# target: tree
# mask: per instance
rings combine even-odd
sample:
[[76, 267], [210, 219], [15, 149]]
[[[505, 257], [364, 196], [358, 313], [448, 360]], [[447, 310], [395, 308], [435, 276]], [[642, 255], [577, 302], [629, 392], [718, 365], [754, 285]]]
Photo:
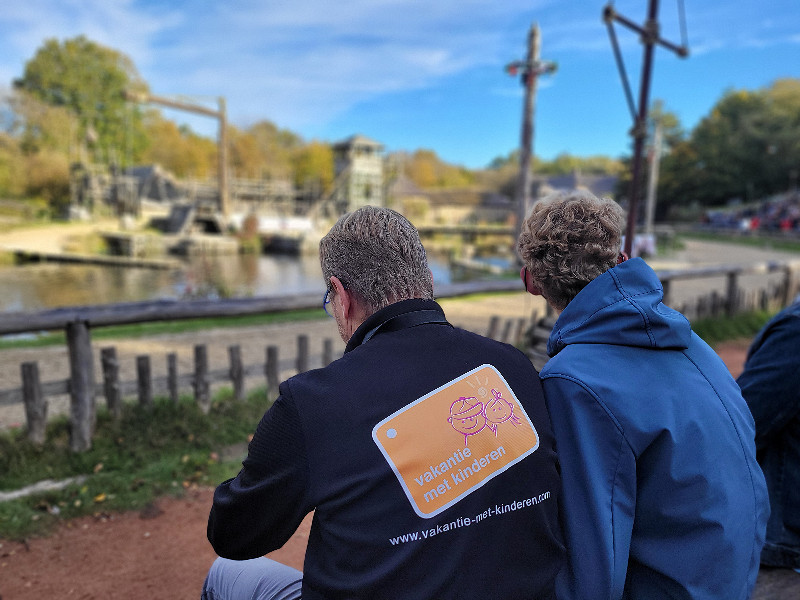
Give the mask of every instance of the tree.
[[7, 197], [20, 197], [25, 189], [26, 174], [24, 157], [17, 143], [12, 137], [5, 133], [0, 132], [0, 196]]
[[141, 114], [137, 107], [126, 104], [124, 90], [146, 91], [146, 85], [141, 79], [132, 61], [124, 54], [96, 43], [82, 35], [62, 42], [49, 38], [26, 64], [23, 76], [13, 82], [15, 87], [52, 106], [65, 107], [78, 117], [78, 134], [96, 151], [96, 159], [125, 163], [128, 156], [135, 156], [144, 144], [139, 132]]
[[754, 92], [743, 90], [727, 92], [694, 130], [689, 141], [695, 157], [695, 164], [683, 165], [687, 170], [682, 177], [693, 177], [698, 184], [696, 200], [704, 205], [720, 205], [734, 198], [746, 201], [756, 200], [787, 189], [800, 162], [800, 79], [783, 79], [768, 87]]
[[144, 162], [158, 164], [179, 177], [188, 177], [205, 178], [217, 173], [217, 147], [215, 141], [195, 134], [188, 127], [179, 127], [172, 121], [164, 119], [159, 111], [151, 110], [145, 116], [145, 131], [148, 144], [141, 156]]
[[301, 187], [309, 185], [318, 186], [323, 192], [329, 190], [334, 180], [334, 167], [333, 150], [329, 144], [314, 140], [307, 145], [298, 149], [294, 154], [292, 162], [296, 186]]
[[300, 137], [288, 130], [280, 129], [272, 122], [264, 120], [256, 123], [247, 130], [254, 138], [260, 155], [263, 161], [261, 168], [262, 175], [277, 179], [291, 179], [293, 155], [302, 147], [303, 143]]

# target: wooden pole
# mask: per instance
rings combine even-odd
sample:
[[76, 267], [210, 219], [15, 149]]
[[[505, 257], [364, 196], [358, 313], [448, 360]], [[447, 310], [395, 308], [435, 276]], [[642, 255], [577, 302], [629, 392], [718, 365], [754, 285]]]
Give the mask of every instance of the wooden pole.
[[218, 97], [219, 113], [219, 146], [218, 151], [219, 167], [219, 193], [220, 211], [226, 220], [229, 215], [229, 203], [228, 172], [227, 168], [228, 162], [227, 124], [226, 109], [226, 102], [224, 97]]
[[322, 362], [323, 366], [327, 366], [329, 364], [333, 361], [333, 341], [329, 338], [325, 338], [323, 341], [323, 345]]
[[241, 355], [241, 348], [237, 345], [231, 345], [228, 349], [230, 368], [229, 374], [233, 385], [233, 390], [234, 400], [241, 401], [245, 399], [244, 383], [244, 370]]
[[82, 321], [73, 321], [66, 324], [66, 334], [70, 365], [70, 449], [74, 452], [83, 452], [91, 449], [96, 417], [94, 394], [94, 374], [92, 350], [88, 322]]
[[298, 346], [296, 364], [297, 372], [302, 373], [309, 370], [309, 339], [308, 335], [302, 334], [297, 337]]
[[141, 355], [136, 357], [138, 391], [139, 405], [149, 410], [153, 410], [153, 386], [151, 372], [150, 357], [147, 355]]
[[119, 364], [115, 347], [109, 347], [101, 349], [101, 364], [103, 373], [104, 391], [107, 406], [110, 414], [115, 422], [121, 418], [122, 401], [121, 396], [119, 376]]
[[167, 354], [167, 381], [168, 391], [171, 402], [176, 406], [179, 402], [178, 371], [177, 358], [177, 354], [173, 352]]
[[195, 395], [195, 399], [203, 414], [209, 414], [211, 405], [210, 390], [208, 379], [208, 364], [207, 349], [205, 345], [194, 345], [195, 374], [194, 379]]
[[43, 397], [37, 362], [26, 362], [21, 364], [21, 372], [23, 388], [23, 395], [28, 429], [27, 438], [33, 444], [39, 446], [43, 445], [45, 440], [48, 403]]
[[537, 76], [533, 69], [539, 60], [540, 45], [538, 24], [533, 24], [529, 31], [527, 49], [526, 66], [522, 76], [525, 90], [524, 96], [520, 148], [519, 170], [516, 194], [517, 198], [517, 238], [529, 209], [532, 174], [531, 161], [533, 150], [533, 139], [535, 100], [537, 81]]
[[265, 372], [267, 383], [267, 394], [273, 396], [277, 395], [280, 379], [279, 354], [279, 347], [272, 345], [267, 347], [266, 352]]

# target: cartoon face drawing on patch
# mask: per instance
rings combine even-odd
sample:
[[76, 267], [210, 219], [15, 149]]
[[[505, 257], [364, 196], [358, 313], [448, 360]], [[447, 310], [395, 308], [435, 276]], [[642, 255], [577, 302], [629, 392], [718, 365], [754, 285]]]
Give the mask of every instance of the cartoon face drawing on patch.
[[450, 417], [447, 419], [454, 429], [465, 436], [465, 446], [467, 446], [468, 436], [478, 434], [486, 425], [486, 419], [483, 413], [484, 405], [474, 397], [460, 397], [457, 401], [453, 402], [450, 407]]
[[497, 425], [504, 422], [509, 421], [517, 427], [519, 420], [513, 413], [513, 405], [508, 400], [507, 401], [497, 389], [491, 389], [493, 399], [486, 404], [484, 411], [489, 427], [497, 437]]

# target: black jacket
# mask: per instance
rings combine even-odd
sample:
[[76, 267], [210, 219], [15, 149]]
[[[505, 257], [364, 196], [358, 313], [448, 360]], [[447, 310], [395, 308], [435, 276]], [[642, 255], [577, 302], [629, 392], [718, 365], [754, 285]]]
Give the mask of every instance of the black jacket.
[[216, 488], [207, 535], [218, 555], [233, 559], [255, 558], [283, 546], [308, 512], [315, 511], [304, 565], [303, 600], [318, 598], [433, 598], [546, 598], [552, 595], [553, 581], [565, 558], [556, 514], [560, 483], [552, 433], [537, 374], [525, 355], [513, 347], [449, 326], [437, 302], [410, 299], [392, 305], [371, 316], [353, 335], [342, 358], [321, 369], [300, 374], [280, 384], [280, 396], [260, 422], [239, 475]]

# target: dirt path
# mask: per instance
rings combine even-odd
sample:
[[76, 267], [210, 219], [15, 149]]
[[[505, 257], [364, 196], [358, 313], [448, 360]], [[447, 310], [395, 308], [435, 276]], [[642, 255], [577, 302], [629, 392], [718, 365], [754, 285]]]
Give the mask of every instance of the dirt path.
[[[36, 600], [55, 597], [89, 599], [168, 598], [172, 600], [197, 599], [206, 571], [216, 556], [205, 538], [205, 528], [213, 491], [209, 488], [190, 489], [182, 499], [162, 499], [141, 513], [108, 514], [102, 513], [65, 523], [52, 537], [28, 540], [25, 544], [0, 540], [0, 600]], [[763, 572], [755, 598], [766, 600], [770, 598], [797, 598], [800, 588], [791, 587], [793, 572]], [[307, 519], [292, 539], [281, 549], [270, 556], [301, 570], [310, 521]], [[734, 375], [739, 375], [745, 357], [747, 341], [723, 344], [716, 349]], [[796, 583], [800, 587], [800, 574]]]

